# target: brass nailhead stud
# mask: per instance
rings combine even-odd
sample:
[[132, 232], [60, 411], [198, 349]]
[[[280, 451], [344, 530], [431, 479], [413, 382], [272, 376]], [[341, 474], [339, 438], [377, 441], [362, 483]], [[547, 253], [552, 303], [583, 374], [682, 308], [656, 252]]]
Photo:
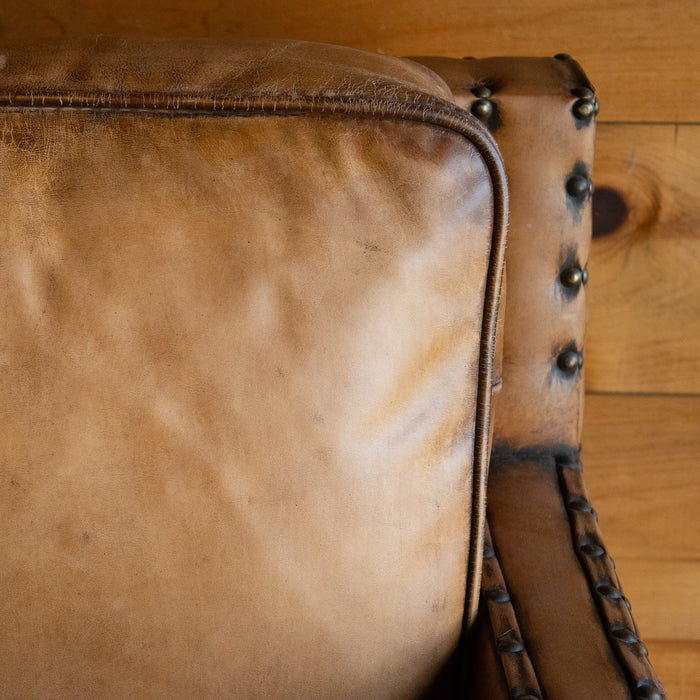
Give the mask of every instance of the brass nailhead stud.
[[644, 685], [637, 688], [636, 694], [637, 700], [666, 700], [666, 696], [654, 685]]
[[595, 99], [578, 99], [574, 104], [572, 108], [572, 113], [577, 119], [585, 121], [591, 119], [596, 114]]
[[488, 98], [492, 96], [492, 90], [488, 86], [484, 85], [476, 85], [471, 88], [471, 93], [476, 97], [482, 99]]
[[560, 281], [563, 286], [574, 290], [584, 284], [584, 277], [583, 270], [577, 267], [569, 267], [562, 270], [559, 277]]
[[587, 176], [575, 174], [569, 177], [566, 183], [566, 192], [572, 197], [576, 199], [583, 199], [592, 194], [593, 188], [592, 181]]
[[583, 354], [575, 350], [566, 350], [557, 357], [557, 365], [560, 371], [571, 376], [583, 367]]
[[494, 602], [500, 603], [504, 603], [510, 601], [510, 597], [505, 587], [500, 585], [495, 585], [486, 590], [486, 597], [490, 600]]
[[487, 121], [493, 112], [493, 103], [487, 99], [478, 99], [471, 104], [471, 113], [481, 121]]
[[637, 688], [635, 695], [637, 700], [665, 700], [665, 696], [654, 683], [645, 683]]

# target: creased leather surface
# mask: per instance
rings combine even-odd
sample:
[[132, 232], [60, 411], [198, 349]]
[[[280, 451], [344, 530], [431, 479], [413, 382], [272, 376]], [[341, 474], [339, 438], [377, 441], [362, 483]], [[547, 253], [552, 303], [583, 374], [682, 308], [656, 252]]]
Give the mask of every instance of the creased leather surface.
[[503, 389], [494, 399], [494, 441], [517, 448], [533, 445], [579, 445], [583, 418], [583, 372], [571, 377], [559, 372], [556, 363], [558, 355], [570, 342], [585, 350], [586, 294], [584, 286], [573, 296], [567, 295], [558, 282], [560, 271], [569, 258], [585, 268], [588, 260], [591, 235], [591, 200], [576, 210], [566, 192], [566, 182], [577, 163], [592, 165], [594, 146], [594, 125], [579, 128], [570, 111], [576, 99], [571, 93], [572, 88], [590, 85], [576, 62], [544, 58], [496, 58], [465, 60], [442, 58], [418, 59], [439, 73], [453, 89], [455, 102], [466, 109], [476, 99], [469, 89], [475, 85], [491, 85], [501, 124], [494, 134], [506, 163], [511, 207], [506, 265], [508, 285], [508, 302], [504, 308]]
[[429, 97], [447, 104], [452, 103], [452, 93], [436, 74], [417, 63], [343, 47], [299, 41], [246, 40], [233, 43], [202, 40], [148, 40], [99, 37], [91, 40], [48, 41], [38, 45], [1, 47], [0, 90], [10, 95], [63, 96], [66, 106], [79, 95], [97, 100], [108, 93], [116, 107], [121, 97], [147, 94], [183, 103], [189, 98], [209, 99], [218, 99], [218, 109], [224, 99], [240, 99], [252, 94], [273, 96], [282, 103], [285, 97], [343, 97], [372, 101], [375, 105], [384, 100], [421, 101], [424, 106]]
[[631, 696], [627, 680], [618, 662], [598, 616], [592, 596], [573, 547], [569, 522], [558, 484], [554, 459], [501, 461], [496, 457], [491, 466], [489, 482], [489, 520], [504, 576], [515, 607], [524, 641], [546, 697], [555, 700], [598, 698], [629, 700]]
[[1, 458], [0, 602], [4, 623], [0, 646], [4, 689], [18, 697], [407, 697], [420, 692], [452, 652], [461, 632], [471, 531], [471, 478], [484, 300], [491, 256], [493, 193], [488, 167], [465, 137], [447, 129], [393, 119], [276, 117], [167, 119], [157, 115], [33, 110], [1, 113], [0, 166], [5, 187], [0, 222], [2, 305]]

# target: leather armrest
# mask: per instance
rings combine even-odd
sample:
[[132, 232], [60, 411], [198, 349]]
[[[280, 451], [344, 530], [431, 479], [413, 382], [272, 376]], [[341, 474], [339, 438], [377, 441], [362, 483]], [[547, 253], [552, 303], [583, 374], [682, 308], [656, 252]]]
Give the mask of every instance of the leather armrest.
[[480, 627], [479, 672], [473, 673], [473, 696], [487, 700], [499, 698], [554, 698], [663, 699], [663, 690], [648, 658], [614, 568], [614, 563], [606, 549], [583, 480], [582, 466], [577, 453], [571, 450], [505, 452], [495, 450], [489, 481], [488, 521], [491, 528], [485, 543]]
[[511, 211], [507, 257], [507, 302], [504, 315], [502, 390], [494, 399], [494, 445], [487, 492], [487, 514], [491, 535], [487, 535], [483, 566], [481, 616], [472, 641], [471, 696], [482, 700], [541, 698], [569, 700], [577, 698], [663, 698], [663, 691], [646, 655], [601, 536], [583, 484], [579, 452], [584, 391], [583, 356], [585, 340], [587, 264], [591, 241], [591, 205], [595, 118], [598, 108], [593, 87], [577, 62], [562, 54], [548, 59], [417, 59], [440, 74], [452, 91], [456, 102], [488, 124], [503, 154], [510, 187]]

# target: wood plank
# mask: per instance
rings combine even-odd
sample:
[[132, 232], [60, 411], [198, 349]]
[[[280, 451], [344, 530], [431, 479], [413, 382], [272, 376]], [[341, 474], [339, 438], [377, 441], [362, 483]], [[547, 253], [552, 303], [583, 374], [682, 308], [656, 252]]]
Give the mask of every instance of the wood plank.
[[653, 397], [590, 395], [586, 396], [582, 444], [587, 485], [598, 509], [608, 537], [614, 540], [615, 550], [637, 558], [682, 559], [693, 556], [700, 561], [700, 397], [657, 396]]
[[644, 636], [662, 639], [700, 639], [700, 471], [697, 467], [700, 450], [700, 397], [587, 395], [584, 421], [583, 454], [586, 483], [593, 503], [599, 514], [600, 525], [609, 551], [615, 559], [623, 586], [634, 607], [635, 616]]
[[405, 0], [398, 5], [394, 0], [297, 0], [294, 4], [277, 0], [243, 0], [231, 4], [214, 0], [124, 0], [120, 3], [104, 0], [3, 0], [0, 16], [0, 39], [27, 39], [46, 36], [94, 34], [233, 37], [238, 36], [287, 37], [341, 44], [394, 55], [488, 56], [493, 55], [552, 55], [559, 52], [571, 53], [581, 62], [598, 88], [602, 103], [601, 119], [617, 121], [700, 121], [700, 69], [699, 50], [700, 4], [695, 0], [677, 0], [671, 8], [654, 0], [626, 0], [610, 3], [604, 0], [575, 4], [561, 0], [539, 0], [531, 4], [512, 0], [493, 0], [487, 9], [477, 11], [463, 0]]
[[697, 700], [700, 696], [700, 642], [684, 640], [644, 640], [649, 650], [650, 658], [664, 686], [668, 698], [672, 700]]
[[594, 203], [595, 227], [600, 231], [610, 230], [626, 204], [629, 213], [626, 220], [614, 232], [594, 240], [590, 261], [589, 322], [586, 344], [586, 380], [588, 389], [601, 392], [700, 393], [700, 274], [700, 194], [697, 185], [700, 168], [700, 126], [644, 125], [604, 125], [599, 126], [593, 178], [596, 184]]
[[[642, 638], [689, 639], [700, 641], [700, 602], [697, 597], [700, 584], [700, 561], [682, 560], [635, 559], [619, 555], [620, 548], [615, 546], [604, 518], [601, 518], [604, 540], [615, 561], [617, 572], [624, 592], [631, 602], [633, 614]], [[649, 537], [657, 538], [656, 532]]]

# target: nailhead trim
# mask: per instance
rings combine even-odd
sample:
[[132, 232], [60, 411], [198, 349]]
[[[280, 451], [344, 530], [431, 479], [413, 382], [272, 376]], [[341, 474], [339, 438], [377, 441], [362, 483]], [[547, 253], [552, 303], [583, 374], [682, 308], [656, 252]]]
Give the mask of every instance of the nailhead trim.
[[514, 700], [541, 700], [542, 696], [539, 684], [531, 661], [522, 638], [516, 615], [493, 544], [488, 523], [486, 521], [484, 541], [484, 555], [482, 577], [482, 593], [489, 619], [492, 633], [498, 654], [499, 654], [510, 696]]
[[590, 502], [583, 480], [581, 461], [568, 458], [557, 459], [557, 470], [560, 487], [569, 518], [573, 540], [577, 544], [575, 548], [612, 647], [631, 681], [633, 693], [635, 700], [666, 700], [662, 685], [648, 659], [646, 647], [640, 640], [638, 630], [631, 613], [629, 602], [622, 591], [612, 558], [606, 553], [595, 512], [590, 506]]

